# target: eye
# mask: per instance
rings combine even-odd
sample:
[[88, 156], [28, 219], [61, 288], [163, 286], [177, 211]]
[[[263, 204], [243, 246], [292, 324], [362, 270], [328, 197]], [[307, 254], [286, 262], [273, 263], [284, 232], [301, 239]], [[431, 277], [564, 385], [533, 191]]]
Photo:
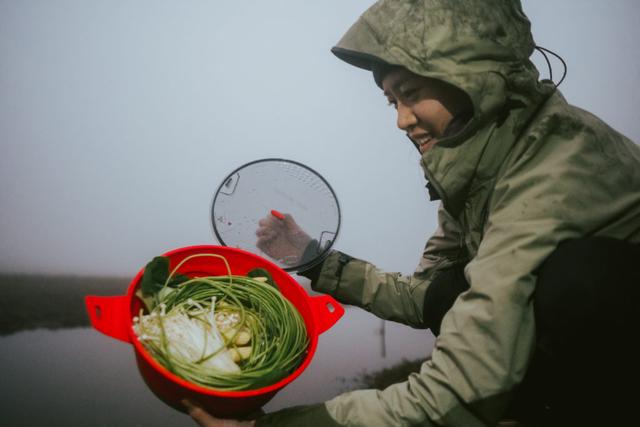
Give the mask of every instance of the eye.
[[415, 100], [417, 97], [419, 93], [419, 88], [417, 87], [410, 87], [402, 89], [401, 95], [404, 99], [411, 100]]
[[388, 102], [388, 106], [392, 106], [395, 109], [397, 109], [397, 101], [392, 99], [388, 99], [387, 102]]

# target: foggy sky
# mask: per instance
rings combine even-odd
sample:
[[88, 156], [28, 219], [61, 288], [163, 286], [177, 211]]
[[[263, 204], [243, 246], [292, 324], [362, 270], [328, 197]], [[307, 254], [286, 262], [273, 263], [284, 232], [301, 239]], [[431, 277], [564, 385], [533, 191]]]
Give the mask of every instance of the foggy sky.
[[[411, 272], [418, 262], [423, 244], [434, 228], [436, 204], [428, 202], [416, 151], [395, 127], [395, 116], [368, 74], [338, 60], [328, 51], [372, 1], [188, 1], [0, 0], [0, 271], [132, 275], [152, 257], [170, 249], [193, 244], [216, 244], [208, 216], [214, 191], [229, 172], [246, 162], [267, 157], [281, 157], [305, 163], [322, 174], [334, 188], [342, 207], [343, 223], [335, 247], [392, 271]], [[532, 22], [535, 42], [562, 55], [569, 66], [568, 75], [560, 89], [570, 102], [592, 112], [635, 141], [640, 141], [640, 98], [639, 5], [636, 0], [596, 1], [526, 1], [522, 4]], [[538, 54], [533, 55], [543, 78], [548, 76], [546, 65]], [[555, 80], [563, 73], [561, 63], [553, 61]]]

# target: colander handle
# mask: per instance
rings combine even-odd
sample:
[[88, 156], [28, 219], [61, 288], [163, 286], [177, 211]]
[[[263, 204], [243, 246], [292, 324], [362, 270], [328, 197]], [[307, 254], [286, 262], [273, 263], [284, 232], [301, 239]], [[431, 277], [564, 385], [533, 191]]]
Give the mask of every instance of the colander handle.
[[85, 299], [86, 308], [92, 325], [95, 329], [113, 338], [129, 343], [131, 342], [129, 330], [130, 328], [129, 315], [128, 296], [86, 296]]
[[345, 311], [343, 307], [332, 297], [328, 295], [312, 296], [311, 299], [311, 303], [315, 316], [318, 327], [318, 335], [329, 329], [341, 318]]

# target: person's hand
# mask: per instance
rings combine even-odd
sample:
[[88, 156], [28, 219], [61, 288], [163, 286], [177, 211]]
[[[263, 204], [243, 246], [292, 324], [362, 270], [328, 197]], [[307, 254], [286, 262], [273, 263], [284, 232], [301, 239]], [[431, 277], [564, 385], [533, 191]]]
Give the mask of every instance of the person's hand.
[[299, 262], [307, 246], [312, 240], [308, 234], [297, 224], [291, 215], [287, 214], [279, 214], [279, 217], [274, 214], [270, 214], [259, 221], [259, 227], [256, 232], [258, 239], [256, 243], [257, 247], [271, 257], [289, 265], [293, 265]]
[[186, 399], [185, 398], [182, 402], [187, 409], [188, 414], [192, 417], [197, 424], [202, 427], [250, 427], [254, 426], [255, 422], [254, 420], [244, 421], [229, 419], [220, 419], [213, 416], [206, 411], [201, 407], [195, 403]]

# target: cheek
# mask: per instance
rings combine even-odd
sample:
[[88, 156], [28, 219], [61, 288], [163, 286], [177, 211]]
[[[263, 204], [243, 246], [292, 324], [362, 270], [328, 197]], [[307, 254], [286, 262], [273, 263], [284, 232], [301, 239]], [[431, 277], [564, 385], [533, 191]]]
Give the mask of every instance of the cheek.
[[446, 127], [452, 118], [451, 114], [440, 102], [433, 100], [425, 100], [416, 105], [416, 115], [421, 123], [431, 132], [435, 134], [434, 136], [439, 136], [443, 134]]

